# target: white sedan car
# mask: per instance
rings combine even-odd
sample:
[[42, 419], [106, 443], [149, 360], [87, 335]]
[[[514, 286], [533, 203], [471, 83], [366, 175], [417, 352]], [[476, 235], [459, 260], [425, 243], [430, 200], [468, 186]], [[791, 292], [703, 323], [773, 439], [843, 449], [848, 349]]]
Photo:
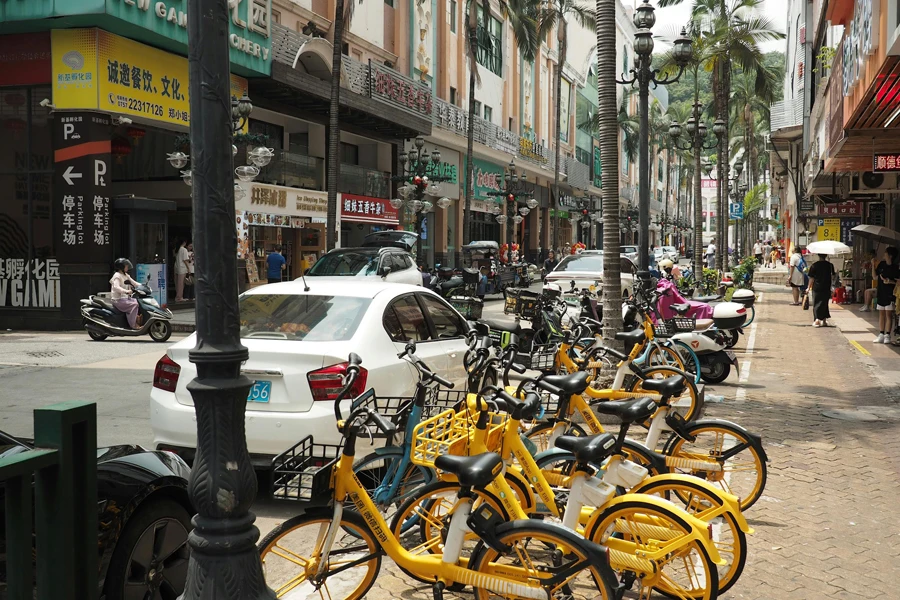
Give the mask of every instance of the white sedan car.
[[[302, 281], [266, 285], [249, 290], [240, 297], [242, 343], [249, 349], [249, 357], [241, 371], [254, 382], [247, 401], [245, 426], [248, 446], [254, 466], [268, 468], [271, 458], [312, 433], [317, 443], [339, 443], [332, 402], [339, 391], [351, 351], [362, 358], [362, 370], [350, 398], [372, 387], [380, 397], [412, 397], [417, 379], [415, 368], [397, 356], [409, 341], [417, 342], [416, 354], [438, 374], [455, 383], [457, 389], [465, 389], [466, 375], [462, 359], [467, 348], [465, 319], [439, 296], [419, 286], [353, 279], [347, 280], [306, 280], [312, 289], [306, 293]], [[197, 374], [187, 355], [196, 343], [196, 334], [170, 347], [157, 364], [151, 394], [151, 420], [155, 448], [172, 451], [192, 461], [196, 445], [196, 424], [192, 399], [187, 387]], [[349, 414], [349, 399], [343, 413]]]
[[[546, 275], [545, 283], [554, 283], [560, 286], [564, 294], [570, 290], [573, 282], [577, 289], [585, 289], [593, 286], [598, 294], [602, 288], [603, 270], [603, 250], [588, 250], [581, 253], [564, 257], [552, 272]], [[621, 255], [621, 292], [623, 297], [629, 296], [634, 289], [634, 275], [636, 271], [636, 265], [628, 258]]]

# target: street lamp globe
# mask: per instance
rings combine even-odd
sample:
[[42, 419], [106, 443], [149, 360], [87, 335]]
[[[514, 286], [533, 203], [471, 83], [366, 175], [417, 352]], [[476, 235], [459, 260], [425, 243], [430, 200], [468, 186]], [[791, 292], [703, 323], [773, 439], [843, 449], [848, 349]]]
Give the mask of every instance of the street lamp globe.
[[501, 225], [506, 223], [508, 219], [507, 215], [502, 214], [498, 214], [494, 216], [496, 220]]
[[418, 150], [414, 149], [412, 149], [408, 151], [408, 158], [410, 163], [417, 163], [419, 158], [419, 154]]
[[434, 196], [439, 196], [440, 194], [440, 187], [436, 184], [431, 183], [426, 189], [426, 193], [429, 195]]
[[253, 106], [250, 99], [246, 93], [245, 93], [238, 102], [237, 105], [238, 115], [243, 118], [247, 118], [253, 110]]
[[669, 127], [669, 133], [670, 137], [674, 140], [678, 140], [682, 132], [682, 128], [680, 124], [675, 121], [672, 121]]
[[436, 201], [437, 206], [443, 209], [445, 209], [449, 207], [449, 206], [452, 202], [449, 198], [445, 197], [443, 197]]
[[656, 20], [654, 7], [646, 0], [645, 0], [643, 4], [636, 8], [633, 20], [634, 25], [638, 29], [651, 29], [655, 24]]
[[698, 125], [698, 132], [699, 136], [701, 139], [705, 139], [707, 135], [708, 131], [707, 124], [703, 121], [701, 121]]
[[234, 193], [235, 201], [238, 202], [242, 200], [246, 197], [246, 191], [242, 188], [238, 182], [234, 182]]
[[413, 200], [410, 204], [410, 206], [413, 212], [419, 212], [422, 210], [423, 206], [424, 203], [420, 200]]
[[408, 158], [407, 154], [405, 152], [401, 152], [399, 155], [398, 160], [401, 166], [403, 167], [407, 164]]
[[648, 57], [652, 54], [654, 47], [654, 42], [652, 32], [648, 29], [640, 29], [635, 33], [634, 48], [635, 52], [640, 56], [644, 57]]
[[431, 159], [432, 163], [436, 165], [441, 163], [441, 152], [436, 149], [432, 151], [431, 155]]
[[400, 209], [403, 205], [403, 200], [400, 198], [392, 198], [389, 202], [392, 208], [396, 209]]
[[525, 206], [518, 208], [518, 211], [523, 217], [528, 215], [530, 213], [531, 209], [526, 206]]
[[530, 209], [534, 209], [539, 205], [539, 201], [537, 199], [533, 198], [528, 198], [526, 201], [526, 206]]
[[691, 116], [686, 122], [685, 128], [689, 136], [693, 137], [697, 130], [697, 125], [696, 120]]
[[739, 178], [742, 173], [744, 168], [743, 162], [737, 161], [734, 166], [734, 170]]
[[417, 136], [415, 141], [415, 145], [416, 149], [420, 150], [424, 147], [425, 143], [424, 137], [422, 136]]
[[581, 227], [584, 229], [591, 227], [591, 223], [590, 219], [586, 219], [582, 221], [581, 222]]
[[685, 65], [691, 61], [693, 54], [692, 40], [687, 35], [686, 29], [682, 28], [680, 36], [675, 41], [673, 51], [673, 56], [677, 65]]
[[722, 119], [718, 119], [714, 122], [713, 129], [714, 134], [718, 137], [721, 137], [727, 133], [726, 123]]
[[422, 203], [421, 212], [425, 213], [430, 212], [432, 211], [433, 207], [433, 203], [427, 200], [423, 200]]
[[240, 180], [246, 182], [252, 181], [259, 175], [260, 171], [257, 167], [249, 165], [243, 165], [235, 168], [235, 173]]
[[177, 169], [183, 169], [187, 165], [188, 161], [188, 155], [179, 151], [175, 151], [177, 152], [167, 154], [167, 160], [171, 166]]
[[274, 149], [261, 146], [248, 152], [248, 160], [254, 165], [258, 167], [264, 167], [269, 164], [274, 156]]
[[520, 215], [516, 215], [513, 217], [513, 221], [516, 225], [521, 224], [524, 219], [524, 217]]
[[182, 178], [185, 184], [189, 185], [187, 186], [192, 186], [192, 174], [191, 170], [182, 170], [181, 173]]

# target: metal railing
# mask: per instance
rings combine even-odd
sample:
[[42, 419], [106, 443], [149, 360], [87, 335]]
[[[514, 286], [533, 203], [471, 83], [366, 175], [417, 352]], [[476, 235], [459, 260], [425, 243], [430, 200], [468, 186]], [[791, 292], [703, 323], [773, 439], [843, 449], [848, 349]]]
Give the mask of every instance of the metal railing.
[[32, 600], [37, 586], [36, 598], [96, 598], [98, 594], [98, 533], [96, 407], [94, 403], [68, 402], [34, 410], [34, 448], [0, 459], [0, 481], [5, 488], [6, 541], [6, 597], [10, 600]]
[[269, 165], [261, 169], [260, 174], [257, 178], [257, 182], [296, 188], [311, 189], [323, 189], [325, 180], [324, 173], [324, 163], [323, 159], [302, 154], [276, 150], [275, 156]]
[[353, 165], [341, 164], [340, 169], [340, 176], [338, 184], [338, 192], [378, 198], [389, 198], [391, 190], [391, 177], [389, 173], [384, 172]]

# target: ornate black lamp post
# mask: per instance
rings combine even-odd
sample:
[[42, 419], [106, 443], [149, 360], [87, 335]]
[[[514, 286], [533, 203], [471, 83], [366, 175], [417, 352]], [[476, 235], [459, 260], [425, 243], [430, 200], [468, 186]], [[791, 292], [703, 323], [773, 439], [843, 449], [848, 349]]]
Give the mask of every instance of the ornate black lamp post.
[[[424, 137], [420, 136], [415, 139], [415, 148], [399, 154], [400, 174], [392, 177], [393, 182], [403, 183], [398, 189], [400, 197], [392, 199], [390, 203], [396, 210], [405, 206], [409, 214], [415, 217], [415, 231], [417, 235], [416, 258], [419, 263], [423, 262], [421, 229], [423, 220], [433, 207], [432, 201], [424, 199], [428, 196], [436, 197], [440, 196], [440, 183], [448, 181], [449, 177], [441, 175], [441, 153], [435, 148], [430, 154], [424, 149], [425, 143]], [[440, 197], [436, 202], [439, 208], [446, 208], [452, 201], [446, 197]], [[432, 223], [432, 231], [437, 231]]]
[[[260, 535], [250, 511], [257, 489], [256, 475], [249, 459], [244, 429], [246, 401], [252, 382], [241, 373], [241, 364], [248, 359], [248, 350], [241, 344], [237, 276], [233, 157], [234, 114], [230, 100], [229, 23], [230, 12], [228, 0], [190, 0], [187, 7], [192, 17], [188, 22], [191, 129], [190, 134], [194, 158], [191, 166], [194, 242], [196, 249], [196, 346], [188, 355], [197, 368], [197, 377], [187, 385], [195, 406], [197, 426], [197, 450], [188, 488], [192, 505], [197, 512], [189, 541], [191, 549], [184, 600], [209, 598], [241, 600], [275, 599], [274, 593], [266, 587], [255, 543]], [[252, 108], [248, 101], [238, 102], [237, 116], [244, 120]]]
[[[701, 257], [703, 251], [702, 228], [702, 182], [699, 174], [707, 167], [707, 177], [713, 168], [711, 164], [701, 165], [701, 151], [714, 149], [720, 145], [727, 130], [725, 122], [718, 118], [714, 123], [712, 128], [714, 136], [713, 141], [707, 142], [708, 134], [708, 127], [701, 119], [701, 105], [698, 101], [693, 107], [693, 114], [687, 121], [683, 127], [687, 134], [687, 139], [681, 140], [682, 125], [674, 121], [670, 124], [669, 133], [677, 149], [691, 150], [693, 154], [695, 165], [694, 189], [693, 242], [694, 247], [692, 269], [694, 273], [698, 273], [698, 264], [702, 265]], [[702, 281], [702, 277], [697, 276], [696, 280], [698, 284]]]
[[639, 215], [638, 209], [630, 200], [627, 205], [621, 209], [620, 220], [620, 229], [630, 235], [629, 237], [628, 243], [634, 244], [633, 233], [637, 226], [637, 222]]
[[[509, 260], [511, 260], [515, 226], [519, 225], [530, 212], [534, 208], [538, 205], [538, 201], [533, 198], [533, 192], [525, 191], [525, 186], [527, 179], [525, 172], [517, 173], [514, 160], [511, 160], [504, 172], [504, 190], [496, 192], [487, 192], [489, 196], [499, 199], [498, 203], [493, 208], [493, 213], [498, 223], [506, 226], [506, 238], [509, 250]], [[519, 200], [525, 200], [526, 205], [521, 207], [517, 206]]]
[[[730, 173], [726, 176], [727, 192], [725, 196], [726, 199], [734, 202], [738, 202], [741, 176], [743, 169], [743, 164], [739, 161], [733, 165]], [[726, 238], [724, 245], [725, 252], [727, 253], [729, 249], [728, 238], [728, 225], [729, 215], [723, 215], [724, 223], [723, 231]], [[738, 223], [735, 223], [734, 248], [736, 257], [739, 256], [739, 248]], [[726, 254], [724, 264], [727, 269], [729, 265], [729, 258]], [[725, 202], [727, 208], [728, 202]]]
[[650, 85], [666, 85], [677, 82], [680, 78], [693, 53], [692, 42], [684, 29], [676, 40], [672, 52], [680, 71], [674, 76], [659, 78], [660, 70], [652, 68], [652, 55], [654, 44], [651, 30], [656, 20], [654, 7], [646, 1], [636, 9], [633, 21], [638, 30], [635, 35], [634, 49], [637, 56], [634, 68], [630, 69], [633, 77], [616, 81], [621, 84], [632, 85], [637, 84], [639, 92], [640, 129], [639, 138], [640, 145], [639, 152], [640, 175], [639, 184], [639, 221], [640, 225], [639, 244], [639, 268], [646, 271], [649, 266], [649, 229], [650, 179], [649, 156], [650, 137], [649, 132], [649, 93]]

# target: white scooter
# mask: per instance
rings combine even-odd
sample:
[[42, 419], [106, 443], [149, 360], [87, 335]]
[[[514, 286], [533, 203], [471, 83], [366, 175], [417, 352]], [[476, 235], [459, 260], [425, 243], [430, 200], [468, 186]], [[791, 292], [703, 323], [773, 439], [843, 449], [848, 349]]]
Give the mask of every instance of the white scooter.
[[701, 377], [706, 383], [715, 384], [725, 381], [730, 374], [732, 364], [739, 371], [739, 366], [735, 354], [728, 346], [729, 332], [737, 328], [736, 324], [743, 323], [746, 318], [746, 307], [741, 303], [725, 302], [714, 306], [713, 319], [700, 319], [696, 321], [696, 329], [691, 332], [674, 334], [673, 338], [687, 344], [697, 356], [700, 362]]

